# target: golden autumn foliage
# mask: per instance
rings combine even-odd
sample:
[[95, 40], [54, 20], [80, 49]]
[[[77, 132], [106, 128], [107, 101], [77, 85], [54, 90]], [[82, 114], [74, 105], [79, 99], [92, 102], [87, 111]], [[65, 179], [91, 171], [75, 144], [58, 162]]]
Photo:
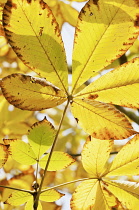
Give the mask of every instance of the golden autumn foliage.
[[[14, 209], [36, 210], [55, 209], [61, 209], [61, 205], [57, 205], [55, 201], [66, 195], [66, 191], [72, 194], [71, 209], [78, 210], [104, 210], [137, 209], [139, 204], [139, 142], [138, 129], [133, 127], [135, 122], [139, 124], [138, 116], [139, 104], [139, 44], [138, 40], [139, 30], [139, 0], [90, 0], [86, 2], [82, 0], [73, 1], [47, 0], [9, 0], [0, 2], [0, 85], [1, 89], [0, 98], [0, 164], [2, 171], [0, 178], [1, 204], [0, 208], [5, 210]], [[61, 32], [66, 21], [75, 29], [72, 59], [72, 66], [69, 67], [66, 58], [66, 53]], [[79, 13], [75, 8], [73, 4], [81, 4], [85, 4]], [[129, 141], [124, 145], [119, 145], [115, 142], [126, 139]], [[114, 159], [111, 158], [117, 153]]]

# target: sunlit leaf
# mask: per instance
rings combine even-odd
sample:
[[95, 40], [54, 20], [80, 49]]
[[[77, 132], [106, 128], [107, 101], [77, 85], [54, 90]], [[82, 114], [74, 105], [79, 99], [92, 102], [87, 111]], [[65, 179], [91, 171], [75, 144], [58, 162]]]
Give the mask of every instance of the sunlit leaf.
[[65, 2], [60, 1], [59, 4], [60, 2], [61, 13], [62, 11], [62, 17], [64, 18], [64, 22], [67, 22], [71, 25], [75, 27], [77, 23], [78, 15], [79, 14], [77, 10], [76, 10], [69, 4], [63, 3]]
[[[25, 210], [34, 210], [33, 205], [34, 203], [33, 196], [31, 196], [29, 202], [28, 200], [25, 206]], [[40, 202], [41, 201], [38, 201], [38, 205], [37, 210], [42, 210], [42, 206]]]
[[[34, 181], [33, 177], [31, 175], [29, 176], [22, 174], [20, 174], [20, 175], [12, 177], [11, 179], [7, 180], [5, 181], [7, 182], [2, 182], [1, 184], [5, 186], [16, 188], [20, 189], [31, 190], [32, 188], [31, 186], [33, 181]], [[6, 201], [11, 194], [12, 194], [13, 190], [14, 189], [10, 189], [7, 188], [3, 189], [2, 196], [2, 201]]]
[[[50, 162], [48, 167], [48, 171], [55, 171], [63, 169], [67, 167], [75, 161], [71, 156], [66, 153], [62, 152], [54, 151], [52, 154]], [[49, 154], [46, 155], [41, 159], [39, 165], [40, 163], [40, 166], [44, 169], [49, 156]]]
[[6, 201], [5, 203], [15, 206], [17, 206], [22, 204], [28, 201], [32, 196], [31, 194], [27, 192], [17, 191], [13, 191], [12, 193]]
[[46, 191], [40, 194], [40, 200], [43, 201], [47, 202], [51, 202], [55, 201], [59, 199], [63, 196], [65, 195], [53, 189], [50, 190]]
[[121, 181], [106, 181], [107, 185], [107, 187], [119, 200], [123, 205], [127, 207], [127, 209], [136, 209], [136, 208], [139, 204], [139, 184], [135, 182], [123, 181], [119, 182]]
[[78, 19], [78, 23], [76, 28], [75, 41], [73, 55], [73, 84], [72, 82], [73, 90], [71, 91], [75, 92], [78, 87], [80, 86], [97, 72], [107, 66], [120, 56], [125, 53], [135, 40], [139, 34], [138, 19], [138, 1], [134, 0], [90, 0], [85, 6], [82, 10], [80, 14]]
[[68, 22], [70, 25], [75, 26], [76, 26], [78, 15], [78, 11], [71, 6], [71, 4], [69, 4], [66, 2], [61, 1], [57, 0], [49, 1], [51, 0], [44, 0], [44, 2], [46, 2], [51, 9], [59, 25], [59, 27], [61, 30], [64, 22]]
[[88, 98], [107, 103], [111, 103], [123, 106], [134, 108], [139, 108], [139, 99], [138, 95], [139, 83], [139, 58], [135, 58], [129, 62], [112, 71], [111, 71], [98, 79], [85, 88], [79, 93], [78, 93], [76, 97]]
[[110, 152], [112, 149], [112, 141], [108, 140], [104, 141], [92, 138], [93, 139], [89, 138], [88, 137], [87, 141], [84, 146], [82, 153], [82, 163], [84, 168], [91, 176], [92, 177], [94, 176], [95, 178], [100, 176], [104, 169], [104, 167], [109, 157]]
[[31, 110], [35, 111], [36, 110], [40, 110], [53, 107], [58, 105], [64, 102], [66, 99], [64, 92], [55, 87], [45, 80], [43, 79], [36, 78], [29, 76], [21, 74], [13, 74], [6, 77], [1, 81], [1, 85], [2, 91], [6, 99], [12, 104], [17, 107], [21, 109], [27, 110]]
[[30, 145], [20, 140], [8, 140], [8, 142], [5, 139], [5, 143], [9, 143], [10, 143], [10, 147], [9, 148], [10, 154], [11, 154], [13, 159], [20, 163], [24, 164], [29, 165], [35, 164], [37, 160], [37, 158]]
[[75, 118], [79, 124], [84, 130], [85, 131], [94, 137], [100, 139], [107, 139], [105, 140], [112, 139], [123, 139], [128, 137], [136, 133], [136, 132], [132, 130], [132, 127], [125, 116], [112, 106], [107, 104], [96, 101], [94, 101], [87, 99], [74, 99], [73, 101], [71, 110]]
[[94, 179], [90, 180], [87, 180], [79, 184], [79, 186], [78, 186], [73, 194], [71, 202], [71, 208], [74, 210], [80, 210], [85, 209], [83, 210], [92, 209], [95, 203], [96, 197], [97, 187], [98, 189], [99, 184], [98, 180]]
[[115, 209], [118, 210], [126, 209], [122, 207], [120, 201], [109, 191], [105, 188], [101, 182], [100, 183], [97, 190], [96, 199], [95, 205], [94, 209], [103, 209], [108, 210], [117, 208]]
[[113, 161], [111, 166], [107, 175], [110, 176], [116, 175], [121, 176], [126, 174], [127, 175], [138, 175], [139, 173], [139, 135], [137, 135], [127, 143], [120, 151], [116, 156]]
[[36, 123], [32, 126], [30, 131], [29, 132], [28, 138], [30, 145], [31, 145], [34, 152], [38, 158], [38, 160], [40, 156], [49, 149], [52, 144], [56, 134], [56, 131], [51, 123], [45, 119], [44, 120]]
[[7, 160], [8, 158], [8, 147], [2, 144], [0, 144], [0, 168], [3, 167], [3, 166]]
[[31, 0], [33, 1], [12, 0], [14, 1], [9, 0], [6, 4], [4, 10], [4, 26], [7, 38], [12, 47], [20, 59], [29, 67], [34, 71], [44, 77], [55, 85], [62, 89], [66, 91], [67, 87], [67, 65], [65, 60], [65, 56], [64, 49], [59, 29], [58, 25], [51, 11], [47, 5], [43, 1], [39, 1]]

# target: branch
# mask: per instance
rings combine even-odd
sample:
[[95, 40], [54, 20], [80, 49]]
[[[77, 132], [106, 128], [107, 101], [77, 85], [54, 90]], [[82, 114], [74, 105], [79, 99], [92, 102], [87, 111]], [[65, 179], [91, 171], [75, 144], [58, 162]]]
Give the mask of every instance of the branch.
[[29, 190], [21, 189], [13, 187], [0, 185], [0, 187], [6, 188], [19, 191], [30, 193], [32, 196], [34, 192]]
[[49, 154], [49, 156], [45, 167], [43, 176], [40, 184], [39, 189], [34, 202], [34, 210], [37, 210], [39, 197], [41, 192], [42, 187], [44, 180], [45, 177], [47, 173], [47, 168], [48, 170], [49, 163], [51, 159], [52, 154], [57, 141], [58, 137], [63, 121], [65, 114], [67, 110], [68, 106], [70, 102], [70, 96], [67, 102], [67, 105], [66, 105], [64, 110], [63, 113], [62, 117], [59, 124], [59, 127], [56, 134], [51, 150]]

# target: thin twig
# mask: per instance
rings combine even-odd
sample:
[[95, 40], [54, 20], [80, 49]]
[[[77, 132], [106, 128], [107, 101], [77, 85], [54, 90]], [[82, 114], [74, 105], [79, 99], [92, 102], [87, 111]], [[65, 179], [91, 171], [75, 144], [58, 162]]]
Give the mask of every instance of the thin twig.
[[48, 191], [52, 189], [56, 189], [56, 188], [64, 186], [70, 184], [77, 182], [84, 181], [85, 180], [96, 179], [98, 178], [83, 178], [81, 179], [75, 180], [68, 182], [57, 185], [53, 187], [48, 188], [41, 191], [41, 193], [46, 192], [44, 191]]
[[0, 185], [0, 187], [6, 188], [19, 191], [25, 192], [29, 193], [33, 195], [34, 192], [29, 190], [21, 189], [13, 187]]
[[49, 154], [49, 156], [45, 167], [44, 172], [39, 188], [36, 198], [34, 202], [34, 210], [37, 210], [39, 197], [41, 192], [42, 187], [44, 180], [45, 177], [47, 173], [47, 168], [48, 170], [49, 163], [51, 159], [52, 154], [56, 143], [57, 141], [58, 136], [62, 125], [65, 114], [67, 110], [68, 106], [70, 102], [70, 99], [68, 99], [67, 104], [65, 107], [65, 109], [64, 109], [62, 117], [59, 124], [59, 127], [56, 134], [51, 150]]

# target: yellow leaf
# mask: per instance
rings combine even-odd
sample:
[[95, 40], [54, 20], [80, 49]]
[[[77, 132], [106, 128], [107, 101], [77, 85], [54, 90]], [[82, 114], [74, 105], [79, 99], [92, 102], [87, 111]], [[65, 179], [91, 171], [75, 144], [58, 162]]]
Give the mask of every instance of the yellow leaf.
[[95, 204], [97, 188], [98, 188], [99, 184], [98, 180], [94, 179], [90, 180], [83, 181], [82, 183], [79, 184], [79, 185], [76, 189], [72, 196], [71, 205], [71, 209], [76, 210], [86, 210], [93, 209], [94, 204]]
[[5, 203], [8, 204], [15, 206], [17, 206], [23, 204], [29, 200], [31, 200], [29, 199], [33, 196], [31, 194], [27, 192], [17, 191], [13, 191], [12, 193], [6, 201]]
[[77, 25], [76, 29], [75, 40], [73, 55], [73, 81], [72, 85], [73, 89], [72, 92], [75, 92], [78, 87], [79, 87], [97, 72], [107, 66], [126, 52], [133, 43], [137, 37], [139, 33], [138, 21], [139, 7], [137, 0], [100, 0], [98, 1], [94, 0], [90, 0], [85, 6], [82, 10], [79, 16]]
[[41, 121], [34, 124], [33, 125], [31, 128], [31, 130], [29, 132], [28, 139], [31, 146], [38, 159], [42, 155], [49, 149], [52, 144], [56, 134], [56, 131], [51, 123], [45, 119]]
[[123, 181], [119, 182], [121, 181], [106, 181], [107, 186], [108, 190], [110, 190], [118, 199], [123, 205], [127, 207], [127, 209], [133, 210], [137, 209], [137, 206], [139, 206], [139, 184], [135, 182]]
[[12, 104], [17, 107], [21, 109], [27, 110], [31, 110], [35, 111], [36, 110], [40, 110], [53, 107], [58, 105], [62, 103], [66, 100], [66, 97], [63, 91], [62, 91], [45, 80], [44, 79], [36, 78], [27, 75], [19, 74], [13, 74], [6, 77], [1, 81], [1, 85], [2, 91], [6, 99]]
[[[55, 171], [63, 169], [67, 167], [75, 161], [71, 156], [66, 153], [57, 151], [54, 151], [52, 154], [50, 162], [48, 167], [48, 171]], [[49, 154], [46, 155], [41, 159], [39, 163], [40, 167], [44, 169], [49, 156]]]
[[8, 147], [2, 144], [0, 144], [0, 168], [3, 167], [3, 166], [7, 160], [8, 158]]
[[139, 58], [136, 58], [128, 62], [116, 69], [104, 75], [95, 81], [85, 88], [79, 93], [75, 96], [77, 97], [88, 98], [107, 103], [111, 103], [123, 106], [134, 108], [139, 108], [139, 99], [138, 95], [139, 85]]
[[55, 201], [59, 199], [63, 196], [65, 195], [53, 189], [50, 190], [48, 190], [40, 194], [40, 200], [43, 201], [47, 202], [51, 202]]
[[96, 101], [93, 101], [85, 99], [74, 99], [73, 101], [71, 110], [75, 118], [79, 124], [84, 130], [84, 131], [88, 133], [94, 137], [100, 139], [107, 139], [105, 140], [112, 139], [123, 139], [128, 137], [136, 133], [136, 132], [132, 130], [132, 127], [125, 116], [112, 106], [107, 104]]
[[37, 158], [30, 145], [20, 140], [8, 140], [8, 142], [7, 141], [6, 139], [5, 142], [10, 144], [9, 150], [11, 155], [12, 155], [12, 158], [18, 162], [23, 164], [26, 165], [31, 165], [36, 163], [37, 162]]
[[[25, 210], [34, 210], [33, 205], [34, 203], [33, 196], [31, 196], [29, 202], [28, 200], [25, 206]], [[38, 201], [38, 205], [37, 210], [42, 210], [42, 206], [40, 202], [41, 201]]]
[[84, 168], [91, 176], [92, 178], [94, 175], [95, 179], [97, 177], [99, 178], [102, 173], [104, 169], [104, 167], [109, 157], [110, 152], [112, 149], [112, 145], [113, 141], [108, 140], [104, 141], [97, 139], [91, 138], [93, 139], [89, 138], [88, 137], [87, 141], [84, 146], [82, 153], [82, 163]]
[[128, 142], [127, 143], [120, 151], [116, 156], [113, 161], [110, 168], [108, 173], [107, 176], [112, 176], [133, 175], [138, 175], [139, 173], [139, 135], [136, 135], [135, 137]]
[[64, 18], [64, 22], [67, 22], [71, 25], [75, 27], [77, 23], [78, 15], [79, 14], [77, 10], [76, 10], [69, 4], [63, 3], [65, 2], [60, 1], [59, 4], [60, 2], [61, 13], [62, 11], [62, 17]]
[[124, 209], [121, 205], [117, 198], [118, 197], [116, 197], [109, 191], [105, 188], [101, 182], [100, 181], [100, 185], [98, 187], [96, 197], [95, 208], [93, 209], [100, 210], [98, 209], [103, 209], [108, 210], [117, 208], [116, 209], [116, 210], [120, 210]]
[[44, 0], [44, 2], [46, 2], [51, 9], [55, 17], [57, 22], [58, 22], [60, 30], [62, 27], [64, 22], [68, 22], [70, 25], [75, 26], [76, 26], [77, 21], [78, 17], [78, 11], [71, 6], [71, 5], [61, 1], [57, 0]]
[[58, 25], [51, 11], [45, 2], [33, 0], [31, 1], [24, 0], [26, 1], [18, 0], [8, 0], [5, 6], [4, 11], [3, 19], [5, 31], [9, 42], [16, 53], [21, 60], [30, 68], [37, 73], [44, 77], [55, 85], [62, 89], [67, 90], [67, 76], [68, 72], [67, 69], [66, 58], [62, 41]]

